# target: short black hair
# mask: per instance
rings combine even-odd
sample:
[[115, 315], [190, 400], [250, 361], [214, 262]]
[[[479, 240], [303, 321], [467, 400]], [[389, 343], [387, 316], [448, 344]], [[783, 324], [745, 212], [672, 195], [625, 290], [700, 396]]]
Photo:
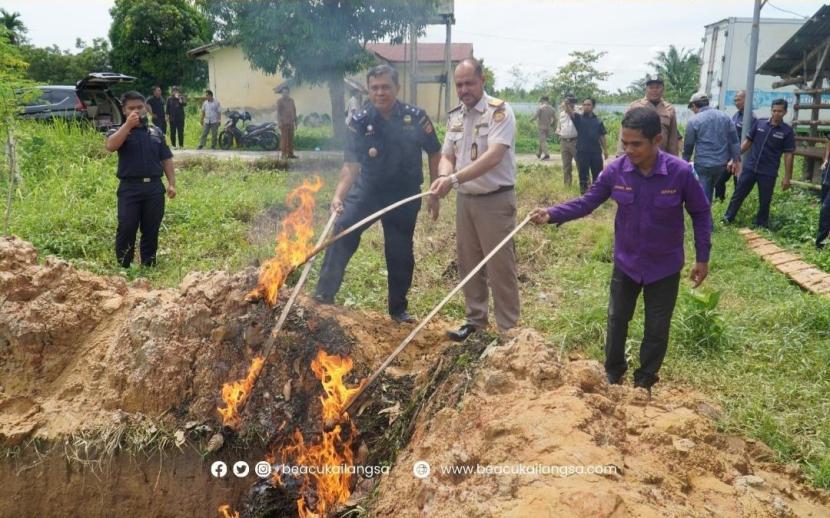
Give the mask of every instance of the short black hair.
[[460, 61], [458, 66], [465, 65], [469, 65], [473, 67], [476, 75], [483, 78], [484, 76], [483, 67], [482, 63], [478, 60], [472, 57], [468, 57]]
[[140, 93], [136, 91], [128, 91], [121, 95], [121, 104], [124, 105], [129, 101], [133, 101], [137, 100], [142, 102], [142, 103], [146, 102], [146, 98]]
[[399, 75], [397, 70], [393, 67], [387, 64], [382, 64], [374, 67], [369, 70], [366, 77], [367, 85], [370, 79], [374, 77], [380, 77], [378, 76], [388, 75], [396, 86], [399, 86]]
[[590, 97], [586, 97], [583, 99], [583, 103], [586, 100], [590, 101], [592, 105], [592, 107], [595, 107], [596, 105], [596, 101], [594, 98]]
[[645, 138], [652, 139], [661, 133], [661, 120], [659, 115], [655, 109], [648, 107], [639, 107], [629, 110], [624, 116], [621, 124], [623, 128], [641, 131]]
[[704, 100], [699, 100], [692, 103], [695, 107], [700, 108], [707, 106], [709, 106], [710, 101], [707, 99], [702, 99]]
[[785, 111], [788, 109], [788, 101], [782, 98], [778, 98], [778, 99], [773, 100], [771, 104], [771, 108], [778, 105], [783, 106]]
[[214, 95], [212, 91], [210, 90], [206, 90], [206, 95], [211, 96], [213, 96]]
[[545, 101], [545, 102], [549, 101], [549, 96], [542, 96], [540, 99], [540, 101]]

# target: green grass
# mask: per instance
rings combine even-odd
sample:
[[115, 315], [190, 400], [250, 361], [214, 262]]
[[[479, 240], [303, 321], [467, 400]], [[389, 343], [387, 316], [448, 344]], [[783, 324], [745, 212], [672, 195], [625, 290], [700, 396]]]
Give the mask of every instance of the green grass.
[[[688, 266], [684, 273], [669, 351], [662, 373], [663, 385], [679, 384], [694, 387], [721, 403], [726, 410], [721, 429], [758, 438], [772, 446], [784, 461], [798, 462], [815, 485], [830, 488], [830, 316], [830, 302], [802, 291], [748, 250], [735, 228], [716, 226], [710, 276], [702, 288], [703, 300], [689, 295]], [[112, 249], [115, 221], [115, 157], [104, 153], [102, 136], [64, 126], [25, 125], [20, 136], [24, 177], [15, 194], [11, 230], [39, 247], [42, 257], [51, 253], [98, 273], [117, 274]], [[269, 255], [274, 227], [257, 223], [266, 209], [280, 213], [285, 193], [306, 174], [254, 169], [237, 162], [194, 161], [179, 173], [179, 197], [168, 204], [160, 240], [162, 252], [157, 269], [127, 271], [128, 276], [146, 275], [155, 286], [173, 286], [190, 270], [236, 269]], [[528, 227], [516, 236], [522, 297], [522, 324], [540, 330], [557, 349], [582, 351], [590, 357], [602, 359], [613, 237], [613, 204], [607, 203], [588, 218], [561, 226]], [[442, 203], [441, 217], [435, 222], [422, 210], [415, 237], [417, 266], [410, 299], [412, 313], [425, 316], [458, 281], [452, 267], [455, 256], [454, 200], [452, 195]], [[348, 269], [337, 302], [350, 307], [386, 312], [386, 276], [381, 229], [377, 224], [366, 231]], [[577, 195], [576, 187], [564, 190], [559, 167], [531, 165], [520, 167], [517, 188], [520, 201], [519, 218], [532, 208], [552, 204]], [[775, 198], [773, 220], [790, 213], [796, 224], [811, 225], [816, 213], [810, 199], [794, 191]], [[443, 310], [440, 317], [451, 323], [464, 318], [463, 296], [457, 295]], [[642, 335], [642, 305], [632, 322], [629, 343], [633, 361]], [[335, 167], [320, 172], [327, 182], [317, 201], [324, 207], [330, 198], [337, 172]], [[747, 200], [737, 222], [747, 223], [757, 204], [754, 195]], [[715, 220], [721, 217], [725, 204], [714, 205]], [[315, 285], [319, 259], [306, 291]], [[687, 259], [692, 257], [691, 235], [687, 235]], [[6, 175], [0, 181], [0, 190], [6, 194]], [[704, 300], [716, 292], [720, 300]], [[325, 219], [325, 210], [318, 210], [319, 220]], [[810, 235], [810, 227], [795, 234]]]
[[[24, 125], [19, 140], [23, 166], [21, 184], [17, 186], [12, 206], [10, 231], [35, 244], [43, 255], [53, 254], [91, 271], [104, 274], [125, 274], [129, 278], [145, 276], [163, 285], [175, 285], [191, 270], [236, 269], [249, 264], [268, 251], [249, 248], [248, 233], [255, 216], [266, 208], [284, 199], [289, 174], [283, 171], [249, 169], [246, 164], [237, 161], [220, 165], [206, 160], [177, 171], [178, 197], [166, 202], [165, 214], [160, 234], [159, 267], [154, 269], [132, 268], [123, 272], [114, 262], [114, 236], [116, 225], [116, 192], [118, 181], [115, 176], [117, 157], [103, 151], [103, 136], [93, 131], [60, 124], [53, 125]], [[5, 175], [0, 184], [5, 194], [8, 180]], [[3, 195], [3, 211], [7, 204]]]

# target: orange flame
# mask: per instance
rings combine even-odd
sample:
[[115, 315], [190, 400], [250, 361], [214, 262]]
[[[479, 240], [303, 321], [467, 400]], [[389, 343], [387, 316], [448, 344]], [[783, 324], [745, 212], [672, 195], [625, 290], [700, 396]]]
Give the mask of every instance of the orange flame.
[[218, 508], [218, 512], [222, 514], [222, 518], [239, 518], [239, 512], [235, 511], [232, 511], [230, 505], [224, 504]]
[[[353, 423], [349, 422], [350, 429], [346, 440], [341, 437], [342, 428], [339, 423], [329, 432], [324, 431], [319, 444], [306, 444], [301, 432], [296, 430], [293, 436], [293, 444], [283, 447], [280, 453], [283, 463], [295, 466], [304, 466], [315, 470], [303, 477], [300, 495], [297, 501], [298, 513], [301, 518], [324, 516], [337, 505], [345, 503], [350, 495], [352, 473], [342, 468], [353, 466], [352, 438], [356, 433]], [[328, 354], [321, 349], [311, 365], [312, 370], [323, 386], [326, 395], [320, 397], [323, 421], [339, 418], [345, 405], [358, 388], [347, 388], [342, 379], [351, 371], [353, 364], [351, 358]], [[316, 495], [316, 503], [311, 510], [306, 503], [305, 496], [312, 492]], [[275, 472], [271, 480], [278, 485], [281, 481], [279, 473]]]
[[264, 299], [269, 306], [275, 306], [279, 290], [289, 273], [300, 264], [313, 249], [313, 211], [315, 204], [314, 194], [322, 187], [322, 183], [318, 176], [311, 181], [305, 179], [303, 184], [292, 191], [286, 198], [286, 205], [297, 207], [282, 221], [281, 229], [276, 241], [275, 256], [264, 263], [261, 269], [257, 287], [246, 296], [247, 300], [252, 301]]
[[218, 412], [222, 416], [223, 424], [235, 429], [241, 424], [241, 418], [238, 409], [247, 399], [250, 395], [253, 386], [262, 369], [264, 362], [264, 358], [258, 355], [253, 360], [248, 370], [246, 377], [239, 380], [224, 384], [221, 393], [222, 398], [226, 405], [226, 408], [217, 408]]

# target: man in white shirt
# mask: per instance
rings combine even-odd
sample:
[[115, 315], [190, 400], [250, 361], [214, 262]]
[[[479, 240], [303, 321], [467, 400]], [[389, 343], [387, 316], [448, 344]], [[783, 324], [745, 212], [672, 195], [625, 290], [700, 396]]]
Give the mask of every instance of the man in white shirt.
[[577, 100], [572, 96], [567, 96], [561, 105], [557, 134], [559, 135], [564, 181], [565, 186], [570, 186], [572, 182], [573, 163], [576, 157], [576, 143], [578, 134], [573, 122], [565, 109], [565, 103], [569, 104], [573, 110]]
[[208, 131], [211, 135], [211, 148], [216, 149], [218, 129], [221, 122], [221, 104], [215, 99], [211, 90], [206, 90], [206, 99], [203, 103], [201, 109], [200, 123], [203, 128], [200, 138], [198, 149], [202, 149], [206, 142]]

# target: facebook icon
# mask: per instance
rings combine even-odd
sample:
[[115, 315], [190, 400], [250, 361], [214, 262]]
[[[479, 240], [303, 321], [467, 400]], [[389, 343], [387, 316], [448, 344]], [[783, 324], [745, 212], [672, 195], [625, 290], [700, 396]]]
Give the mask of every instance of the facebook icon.
[[221, 461], [215, 461], [211, 466], [211, 474], [215, 477], [220, 478], [226, 476], [228, 472], [227, 464]]

